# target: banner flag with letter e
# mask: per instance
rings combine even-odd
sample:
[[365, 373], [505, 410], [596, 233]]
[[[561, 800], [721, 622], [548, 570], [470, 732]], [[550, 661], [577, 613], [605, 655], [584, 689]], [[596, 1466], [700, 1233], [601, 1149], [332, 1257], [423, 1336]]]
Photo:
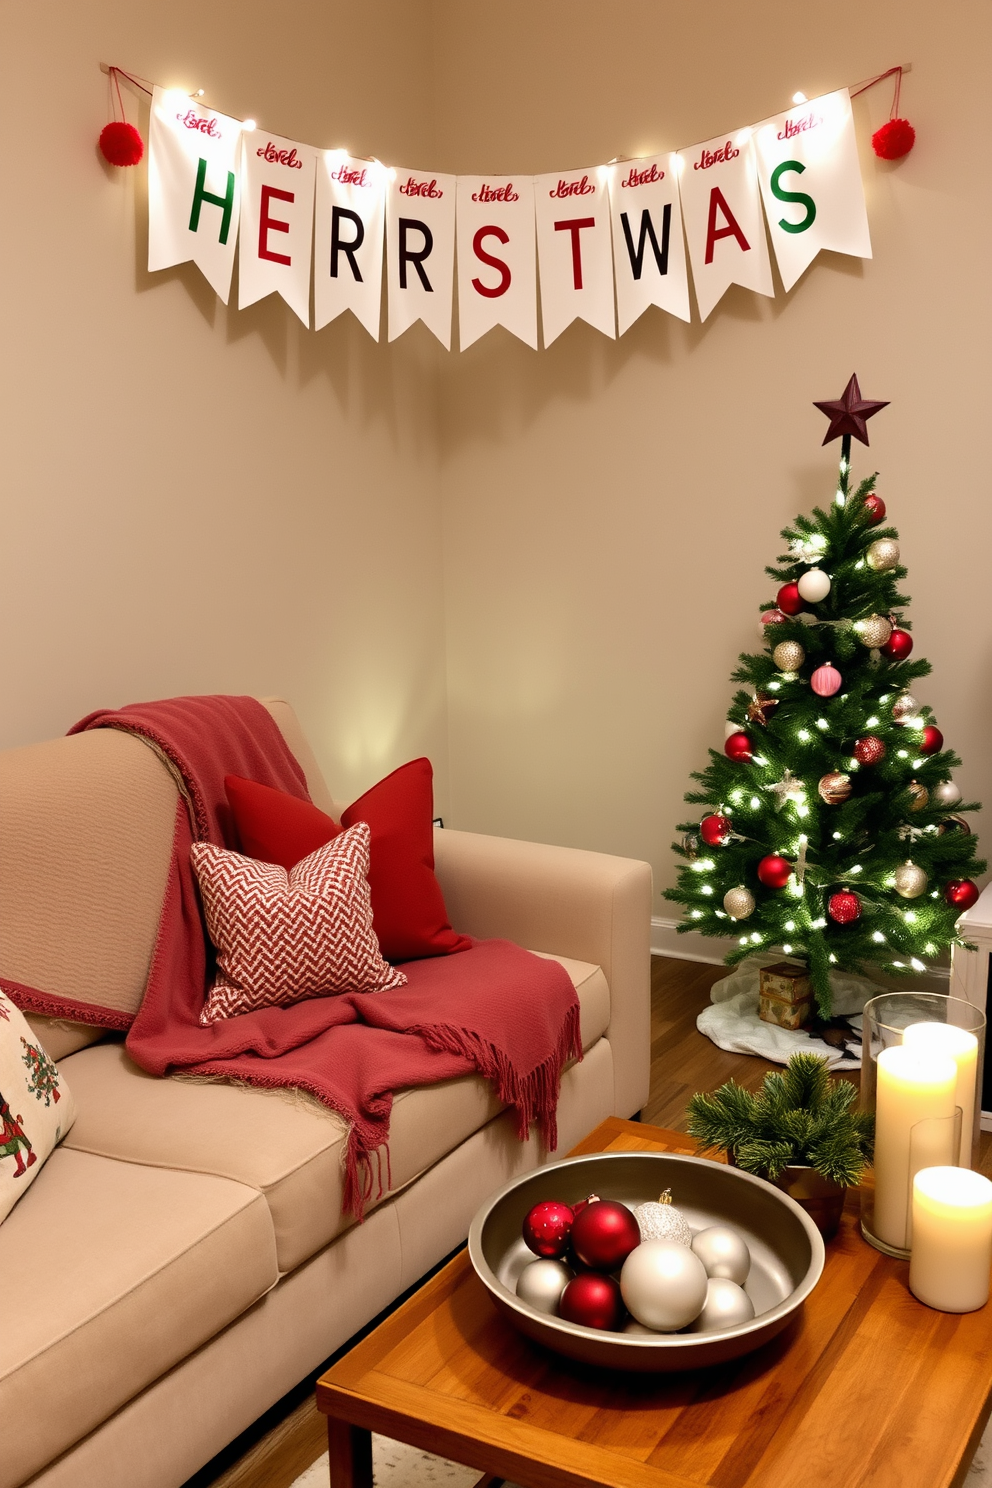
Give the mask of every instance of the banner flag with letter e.
[[541, 175], [534, 178], [536, 218], [540, 269], [543, 343], [548, 346], [576, 319], [581, 318], [610, 338], [616, 337], [611, 231], [607, 167], [594, 167], [587, 170]]
[[665, 154], [612, 164], [608, 167], [613, 237], [613, 253], [617, 302], [618, 332], [621, 336], [652, 304], [688, 322], [691, 315], [679, 192], [679, 170], [677, 154]]
[[238, 304], [240, 310], [275, 292], [281, 296], [305, 325], [309, 327], [311, 254], [317, 149], [310, 146], [264, 133], [246, 132], [243, 141], [241, 222], [239, 236], [239, 271]]
[[317, 166], [314, 293], [315, 329], [320, 329], [349, 309], [377, 342], [380, 336], [382, 265], [387, 168], [379, 162], [353, 158], [342, 150], [322, 151]]
[[498, 324], [536, 350], [538, 345], [536, 258], [533, 179], [472, 176], [457, 177], [457, 221], [459, 332], [460, 350], [465, 349]]
[[773, 298], [774, 289], [758, 189], [756, 155], [751, 131], [745, 128], [732, 137], [721, 136], [680, 152], [680, 195], [694, 285], [701, 320], [705, 321], [732, 283]]
[[868, 259], [872, 254], [850, 95], [846, 88], [811, 100], [755, 126], [759, 179], [769, 230], [784, 288], [789, 292], [822, 248]]
[[450, 350], [453, 294], [456, 177], [394, 168], [389, 171], [386, 220], [387, 230], [388, 340], [393, 341], [419, 318], [446, 348]]
[[240, 199], [239, 152], [242, 135], [242, 122], [203, 107], [179, 90], [154, 87], [150, 115], [148, 183], [149, 195], [149, 272], [153, 272], [192, 260], [224, 303], [228, 303], [239, 224]]

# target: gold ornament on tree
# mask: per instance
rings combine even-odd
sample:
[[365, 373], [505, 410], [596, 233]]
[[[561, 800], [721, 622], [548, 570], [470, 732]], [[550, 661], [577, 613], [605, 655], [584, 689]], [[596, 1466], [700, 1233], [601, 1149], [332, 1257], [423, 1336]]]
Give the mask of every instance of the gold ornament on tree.
[[850, 775], [838, 772], [830, 772], [821, 777], [818, 783], [818, 793], [825, 804], [831, 805], [842, 804], [850, 798], [852, 791]]
[[900, 550], [898, 542], [893, 539], [881, 538], [870, 544], [866, 553], [866, 558], [869, 566], [876, 572], [883, 572], [898, 566], [900, 559]]
[[854, 627], [862, 644], [871, 649], [880, 648], [886, 644], [892, 633], [892, 625], [885, 617], [873, 614], [856, 622]]
[[775, 665], [781, 672], [795, 672], [801, 667], [805, 659], [805, 653], [803, 648], [798, 642], [786, 640], [779, 643], [772, 652], [772, 657]]
[[930, 796], [928, 789], [914, 779], [909, 784], [907, 789], [910, 799], [910, 810], [915, 813], [928, 807]]
[[723, 900], [723, 907], [732, 920], [743, 920], [748, 918], [753, 912], [755, 908], [755, 901], [753, 896], [745, 886], [739, 886], [728, 891]]
[[928, 886], [928, 878], [924, 870], [910, 860], [896, 868], [894, 879], [894, 886], [897, 892], [902, 898], [910, 900], [920, 897], [926, 890]]

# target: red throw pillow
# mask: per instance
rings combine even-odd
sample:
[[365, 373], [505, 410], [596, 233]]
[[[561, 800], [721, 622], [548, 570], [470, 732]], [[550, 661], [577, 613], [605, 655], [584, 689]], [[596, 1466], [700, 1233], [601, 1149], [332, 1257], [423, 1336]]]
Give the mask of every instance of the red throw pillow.
[[217, 949], [218, 973], [199, 1018], [202, 1025], [266, 1007], [290, 1005], [309, 998], [343, 992], [373, 992], [404, 985], [407, 977], [384, 961], [374, 932], [367, 875], [370, 832], [361, 822], [304, 858], [287, 873], [283, 867], [251, 859], [209, 843], [193, 843], [190, 857], [198, 878], [209, 936]]
[[228, 775], [224, 783], [244, 850], [252, 856], [289, 868], [304, 854], [360, 820], [368, 823], [371, 833], [369, 878], [374, 926], [384, 957], [393, 962], [449, 954], [469, 948], [471, 941], [452, 930], [434, 869], [432, 768], [429, 759], [421, 758], [399, 767], [350, 806], [342, 815], [342, 829], [317, 807], [257, 783]]

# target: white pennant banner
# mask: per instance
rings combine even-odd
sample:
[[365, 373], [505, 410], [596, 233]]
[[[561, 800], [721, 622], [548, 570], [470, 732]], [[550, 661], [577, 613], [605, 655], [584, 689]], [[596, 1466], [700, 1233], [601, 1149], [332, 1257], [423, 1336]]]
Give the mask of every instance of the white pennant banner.
[[791, 289], [822, 248], [864, 258], [872, 256], [850, 96], [846, 89], [810, 100], [755, 127], [761, 193], [778, 266], [786, 292]]
[[312, 147], [272, 135], [246, 132], [243, 143], [241, 221], [239, 237], [239, 308], [245, 308], [272, 293], [278, 293], [299, 317], [305, 326], [309, 326], [312, 227], [317, 151]]
[[461, 176], [457, 177], [457, 234], [460, 349], [464, 349], [499, 324], [536, 350], [538, 345], [534, 187], [532, 178], [515, 179], [492, 177]]
[[356, 159], [339, 150], [322, 152], [317, 168], [314, 289], [315, 329], [319, 329], [349, 309], [374, 339], [379, 340], [384, 223], [387, 170], [381, 163]]
[[575, 319], [581, 318], [610, 338], [616, 335], [615, 323], [611, 227], [607, 167], [534, 177], [537, 232], [540, 265], [542, 326], [545, 347], [551, 344]]
[[394, 340], [420, 318], [448, 350], [451, 347], [456, 189], [456, 176], [392, 169], [387, 194], [388, 340]]
[[771, 297], [774, 291], [757, 181], [756, 156], [751, 129], [739, 131], [732, 137], [722, 136], [678, 153], [681, 160], [680, 193], [696, 297], [701, 319], [705, 320], [732, 283]]
[[608, 170], [613, 234], [613, 250], [619, 335], [624, 333], [652, 304], [688, 322], [691, 317], [679, 191], [679, 162], [676, 154], [667, 154], [610, 165]]
[[154, 87], [150, 115], [148, 181], [149, 193], [149, 272], [193, 260], [225, 305], [228, 301], [239, 225], [240, 192], [238, 163], [242, 129], [241, 122], [205, 108], [177, 90]]

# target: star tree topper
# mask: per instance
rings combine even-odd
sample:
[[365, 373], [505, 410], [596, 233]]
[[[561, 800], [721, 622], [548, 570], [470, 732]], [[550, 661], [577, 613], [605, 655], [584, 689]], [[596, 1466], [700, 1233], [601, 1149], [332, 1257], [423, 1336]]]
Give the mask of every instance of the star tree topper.
[[869, 442], [866, 425], [868, 419], [888, 405], [888, 401], [868, 400], [862, 398], [856, 374], [852, 375], [840, 399], [813, 402], [815, 406], [831, 420], [823, 444], [843, 436], [853, 436], [867, 446]]

